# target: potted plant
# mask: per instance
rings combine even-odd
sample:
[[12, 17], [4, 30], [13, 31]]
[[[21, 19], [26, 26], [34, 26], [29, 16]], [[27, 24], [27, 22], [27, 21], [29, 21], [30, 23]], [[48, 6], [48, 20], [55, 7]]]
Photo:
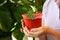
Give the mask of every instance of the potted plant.
[[[31, 30], [31, 28], [35, 28], [41, 26], [42, 22], [42, 16], [41, 12], [38, 12], [36, 6], [35, 2], [36, 4], [36, 1], [32, 1], [32, 5], [31, 3], [27, 3], [25, 6], [25, 7], [27, 10], [28, 11], [24, 14], [22, 14], [23, 20], [25, 24], [25, 27], [26, 25], [28, 29]], [[34, 3], [35, 5], [33, 5]]]
[[[30, 5], [26, 6], [28, 11], [26, 12], [28, 13], [22, 14], [24, 25], [28, 28], [29, 32], [32, 28], [37, 28], [41, 26], [42, 24], [42, 16], [41, 12], [38, 12], [36, 7], [34, 5], [28, 4]], [[28, 40], [32, 40], [31, 39], [33, 40], [33, 38], [28, 37]]]
[[28, 29], [29, 31], [33, 28], [37, 28], [41, 26], [42, 24], [42, 14], [37, 12], [37, 13], [30, 10], [29, 9], [28, 14], [24, 14], [22, 15], [24, 24]]

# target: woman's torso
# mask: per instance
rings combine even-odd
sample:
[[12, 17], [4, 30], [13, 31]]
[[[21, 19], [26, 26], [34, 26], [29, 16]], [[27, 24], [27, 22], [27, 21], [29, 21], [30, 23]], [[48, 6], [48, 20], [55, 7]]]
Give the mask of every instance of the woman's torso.
[[[45, 6], [44, 4], [45, 8], [43, 8], [43, 13], [42, 11], [43, 15], [44, 24], [58, 31], [60, 31], [60, 20], [59, 15], [60, 17], [58, 5], [56, 3], [52, 1], [53, 2], [51, 2]], [[56, 38], [55, 37], [51, 35], [47, 35], [47, 40], [56, 40]]]

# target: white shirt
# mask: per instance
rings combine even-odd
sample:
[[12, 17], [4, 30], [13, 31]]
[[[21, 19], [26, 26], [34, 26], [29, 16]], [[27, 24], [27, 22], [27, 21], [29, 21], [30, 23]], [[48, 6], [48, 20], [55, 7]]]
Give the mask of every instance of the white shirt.
[[[56, 0], [46, 0], [46, 1], [43, 6], [43, 12], [42, 10], [43, 16], [44, 25], [48, 26], [58, 31], [60, 31], [60, 20], [59, 15], [60, 17], [59, 12], [59, 8], [56, 2]], [[55, 37], [51, 35], [47, 35], [47, 40], [56, 40], [56, 38]]]

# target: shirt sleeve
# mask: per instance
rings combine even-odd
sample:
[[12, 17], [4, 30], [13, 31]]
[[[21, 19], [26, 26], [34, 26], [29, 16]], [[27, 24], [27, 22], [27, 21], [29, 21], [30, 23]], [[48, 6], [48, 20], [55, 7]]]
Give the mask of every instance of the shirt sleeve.
[[47, 4], [48, 2], [46, 0], [43, 6], [42, 15], [43, 13], [42, 20], [42, 25], [46, 24], [45, 23], [45, 16], [47, 8]]

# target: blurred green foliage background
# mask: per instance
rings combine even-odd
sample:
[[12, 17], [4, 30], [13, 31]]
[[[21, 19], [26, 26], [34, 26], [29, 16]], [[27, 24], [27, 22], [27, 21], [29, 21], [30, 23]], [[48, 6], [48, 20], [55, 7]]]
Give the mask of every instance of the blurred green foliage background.
[[[14, 37], [18, 40], [22, 40], [24, 36], [24, 32], [23, 34], [20, 30], [20, 28], [22, 28], [21, 22], [22, 16], [20, 16], [24, 13], [27, 13], [28, 11], [28, 6], [33, 5], [31, 6], [35, 6], [37, 12], [42, 12], [42, 8], [45, 1], [46, 0], [0, 0], [0, 40], [12, 40], [11, 35], [13, 34]], [[8, 38], [8, 36], [9, 36], [9, 37]]]

